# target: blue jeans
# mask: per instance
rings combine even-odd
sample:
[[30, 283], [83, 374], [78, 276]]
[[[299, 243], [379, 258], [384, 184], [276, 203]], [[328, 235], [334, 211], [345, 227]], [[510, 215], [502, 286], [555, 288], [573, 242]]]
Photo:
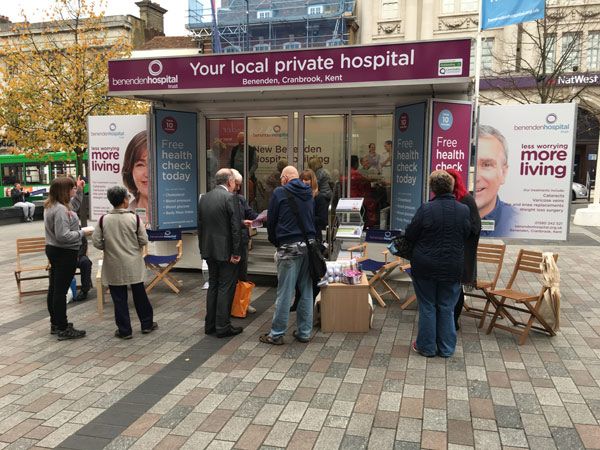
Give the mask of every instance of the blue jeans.
[[275, 309], [270, 336], [275, 338], [284, 335], [287, 330], [290, 306], [294, 298], [296, 284], [300, 290], [300, 297], [297, 308], [297, 315], [298, 337], [303, 338], [310, 338], [312, 330], [313, 314], [312, 280], [309, 273], [308, 262], [308, 257], [306, 254], [284, 259], [279, 259], [277, 263], [278, 280], [277, 295]]
[[455, 350], [457, 337], [454, 319], [454, 308], [458, 299], [461, 286], [459, 281], [453, 282], [448, 282], [417, 278], [413, 278], [413, 284], [418, 301], [419, 311], [418, 333], [416, 344], [419, 351], [426, 356], [433, 356], [437, 354], [444, 357], [452, 356]]

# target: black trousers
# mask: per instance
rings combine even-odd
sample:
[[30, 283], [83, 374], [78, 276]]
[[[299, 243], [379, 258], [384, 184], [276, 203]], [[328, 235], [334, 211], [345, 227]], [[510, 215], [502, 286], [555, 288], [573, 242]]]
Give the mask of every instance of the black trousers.
[[47, 245], [46, 244], [45, 251], [51, 266], [49, 273], [49, 284], [47, 298], [47, 306], [50, 316], [51, 324], [56, 326], [60, 330], [66, 329], [68, 324], [66, 310], [66, 295], [76, 270], [78, 250], [73, 250]]
[[224, 261], [219, 261], [212, 259], [207, 259], [207, 263], [209, 272], [209, 286], [207, 294], [207, 301], [205, 323], [205, 330], [210, 332], [215, 331], [220, 334], [228, 331], [231, 326], [230, 315], [231, 303], [234, 297], [238, 274], [238, 269], [237, 265]]
[[[119, 332], [123, 336], [127, 336], [132, 334], [132, 330], [129, 311], [127, 293], [127, 285], [117, 286], [109, 285], [111, 295], [114, 305], [115, 319]], [[142, 330], [151, 328], [153, 321], [153, 309], [150, 303], [145, 290], [144, 283], [141, 282], [131, 285], [133, 300], [137, 315], [140, 321]]]
[[92, 263], [90, 259], [85, 255], [78, 257], [77, 266], [80, 270], [81, 278], [81, 290], [87, 293], [92, 287], [92, 280], [91, 276], [92, 270]]

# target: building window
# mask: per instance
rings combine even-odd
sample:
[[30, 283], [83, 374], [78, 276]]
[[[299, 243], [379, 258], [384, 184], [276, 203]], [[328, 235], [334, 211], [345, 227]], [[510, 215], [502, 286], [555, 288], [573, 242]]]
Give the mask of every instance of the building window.
[[550, 34], [546, 36], [545, 42], [546, 48], [546, 58], [544, 68], [544, 73], [550, 73], [554, 72], [556, 65], [556, 34]]
[[562, 69], [563, 72], [579, 71], [580, 62], [580, 44], [581, 40], [578, 33], [564, 33], [562, 37], [562, 58], [564, 62]]
[[494, 38], [484, 38], [482, 41], [482, 47], [481, 70], [492, 70], [493, 66], [493, 56]]
[[593, 70], [600, 70], [600, 31], [593, 31], [589, 32], [588, 39], [588, 71]]
[[270, 44], [268, 43], [260, 43], [253, 46], [253, 51], [269, 51], [270, 49]]
[[458, 12], [472, 12], [478, 10], [478, 0], [441, 0], [441, 10], [442, 14], [446, 14]]
[[343, 44], [343, 43], [342, 39], [338, 38], [334, 38], [326, 41], [326, 45], [327, 47], [342, 46]]
[[290, 49], [298, 49], [302, 47], [301, 43], [299, 42], [287, 42], [283, 44], [283, 49], [289, 50]]
[[260, 19], [265, 19], [272, 18], [273, 14], [272, 10], [257, 10], [257, 18]]
[[323, 14], [324, 10], [324, 6], [322, 5], [310, 5], [312, 6], [308, 6], [308, 15], [318, 15]]
[[381, 18], [385, 20], [386, 19], [393, 19], [398, 18], [399, 12], [399, 7], [398, 0], [381, 0]]
[[441, 10], [443, 14], [451, 13], [455, 12], [455, 0], [441, 0]]
[[241, 48], [238, 46], [227, 46], [229, 47], [225, 47], [223, 50], [224, 53], [234, 53], [241, 52]]
[[460, 3], [460, 11], [463, 12], [468, 12], [477, 11], [478, 9], [478, 0], [461, 0]]

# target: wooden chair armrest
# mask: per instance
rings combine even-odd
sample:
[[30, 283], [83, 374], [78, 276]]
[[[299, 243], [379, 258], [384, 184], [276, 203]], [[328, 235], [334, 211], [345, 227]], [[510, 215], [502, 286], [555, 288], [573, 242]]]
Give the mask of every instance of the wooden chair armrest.
[[350, 253], [350, 259], [353, 259], [353, 252], [359, 252], [363, 255], [357, 259], [367, 259], [367, 247], [366, 243], [363, 243], [347, 249]]

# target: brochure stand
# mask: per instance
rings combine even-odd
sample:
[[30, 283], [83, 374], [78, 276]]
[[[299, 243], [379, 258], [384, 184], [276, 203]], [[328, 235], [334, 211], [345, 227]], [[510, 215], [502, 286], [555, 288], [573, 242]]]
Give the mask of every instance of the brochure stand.
[[360, 213], [363, 205], [363, 198], [340, 198], [336, 208], [336, 214], [339, 224], [336, 236], [343, 240], [352, 240], [361, 241], [364, 223]]

